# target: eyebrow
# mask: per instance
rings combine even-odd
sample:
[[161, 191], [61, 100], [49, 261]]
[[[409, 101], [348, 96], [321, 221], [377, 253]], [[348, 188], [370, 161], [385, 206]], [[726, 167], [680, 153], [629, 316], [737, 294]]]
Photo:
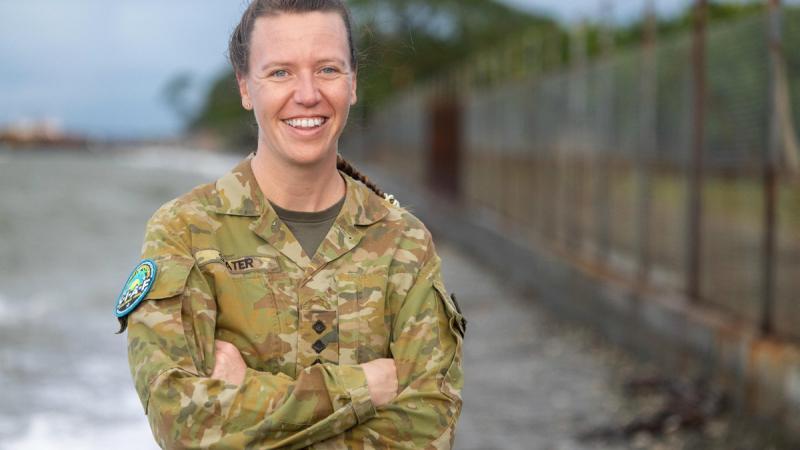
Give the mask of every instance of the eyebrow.
[[317, 62], [320, 63], [336, 63], [340, 65], [346, 65], [344, 61], [340, 59], [336, 58], [326, 58], [328, 59], [323, 59]]
[[[264, 71], [269, 69], [273, 67], [291, 67], [296, 64], [289, 62], [285, 62], [277, 61], [275, 62], [269, 62], [261, 66], [261, 70]], [[317, 64], [334, 63], [344, 66], [346, 65], [344, 60], [336, 58], [324, 58], [316, 62]]]

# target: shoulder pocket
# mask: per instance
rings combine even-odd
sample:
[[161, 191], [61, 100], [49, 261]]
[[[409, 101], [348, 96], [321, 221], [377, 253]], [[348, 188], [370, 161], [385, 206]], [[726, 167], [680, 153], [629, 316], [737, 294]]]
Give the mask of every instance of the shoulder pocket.
[[444, 304], [449, 318], [451, 329], [459, 334], [463, 338], [465, 335], [467, 322], [463, 315], [459, 306], [454, 296], [449, 296], [442, 282], [438, 279], [433, 282], [434, 287]]
[[189, 273], [194, 264], [194, 258], [175, 256], [154, 258], [157, 266], [157, 270], [156, 279], [152, 288], [146, 298], [153, 300], [169, 298], [182, 293], [185, 288]]

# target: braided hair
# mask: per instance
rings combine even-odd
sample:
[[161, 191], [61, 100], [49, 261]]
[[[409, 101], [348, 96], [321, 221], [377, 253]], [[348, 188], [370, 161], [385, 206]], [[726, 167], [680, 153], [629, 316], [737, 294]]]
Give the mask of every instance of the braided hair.
[[337, 168], [349, 176], [363, 183], [380, 197], [385, 198], [387, 197], [385, 193], [365, 175], [359, 171], [350, 163], [343, 158], [341, 154], [337, 154]]

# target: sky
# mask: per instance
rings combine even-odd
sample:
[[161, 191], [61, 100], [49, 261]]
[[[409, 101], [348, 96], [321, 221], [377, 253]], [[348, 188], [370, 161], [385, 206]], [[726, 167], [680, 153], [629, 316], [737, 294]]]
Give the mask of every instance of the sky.
[[167, 136], [180, 131], [180, 120], [163, 99], [163, 86], [177, 74], [188, 72], [206, 82], [224, 69], [227, 38], [245, 5], [239, 0], [70, 0], [0, 0], [0, 125], [23, 121], [48, 119], [59, 123], [65, 129], [100, 137], [126, 138]]
[[[625, 22], [640, 16], [648, 2], [639, 0], [501, 0], [502, 2], [521, 9], [543, 13], [557, 18], [563, 22], [572, 23], [587, 19], [606, 18], [610, 17], [619, 22]], [[653, 4], [660, 15], [670, 15], [682, 11], [692, 0], [653, 0]]]
[[[69, 0], [0, 0], [0, 129], [11, 124], [47, 121], [57, 124], [65, 130], [100, 138], [149, 138], [174, 136], [180, 132], [181, 121], [164, 100], [163, 89], [167, 82], [182, 73], [191, 73], [194, 81], [195, 102], [199, 102], [210, 81], [227, 67], [225, 53], [228, 37], [246, 5], [246, 0]], [[641, 14], [645, 0], [501, 0], [515, 7], [545, 13], [567, 22], [596, 18], [609, 12], [618, 21], [626, 21]], [[671, 14], [685, 6], [691, 0], [654, 0], [659, 13]]]

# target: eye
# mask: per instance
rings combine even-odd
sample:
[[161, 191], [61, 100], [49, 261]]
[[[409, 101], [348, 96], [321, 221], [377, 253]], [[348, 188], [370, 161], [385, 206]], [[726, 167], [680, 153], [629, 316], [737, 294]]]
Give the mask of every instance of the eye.
[[288, 71], [287, 71], [283, 69], [279, 69], [270, 73], [270, 77], [279, 78], [283, 78], [287, 76], [288, 76]]
[[321, 69], [321, 73], [328, 75], [336, 74], [340, 72], [338, 68], [331, 66], [326, 66]]

